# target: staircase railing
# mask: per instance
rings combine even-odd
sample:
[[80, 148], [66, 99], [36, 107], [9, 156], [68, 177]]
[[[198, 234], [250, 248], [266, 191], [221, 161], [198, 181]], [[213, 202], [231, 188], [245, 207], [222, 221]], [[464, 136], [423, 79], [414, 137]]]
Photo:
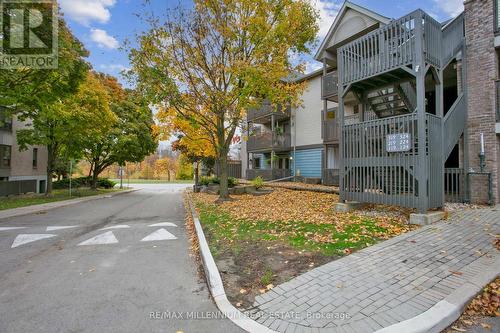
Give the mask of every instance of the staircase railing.
[[446, 160], [452, 151], [458, 140], [462, 134], [465, 128], [466, 120], [466, 101], [462, 92], [457, 99], [445, 116], [443, 122], [444, 120], [443, 142], [444, 156]]
[[418, 166], [418, 130], [416, 113], [400, 116], [374, 120], [361, 123], [343, 126], [343, 179], [340, 187], [346, 200], [394, 205], [416, 208], [418, 204], [418, 181], [413, 173]]
[[423, 12], [424, 44], [425, 61], [435, 66], [440, 67], [441, 65], [441, 61], [442, 35], [441, 24], [427, 14]]
[[463, 45], [465, 33], [464, 32], [464, 17], [463, 13], [444, 26], [443, 31], [442, 50], [442, 62], [443, 66], [449, 62], [456, 54]]

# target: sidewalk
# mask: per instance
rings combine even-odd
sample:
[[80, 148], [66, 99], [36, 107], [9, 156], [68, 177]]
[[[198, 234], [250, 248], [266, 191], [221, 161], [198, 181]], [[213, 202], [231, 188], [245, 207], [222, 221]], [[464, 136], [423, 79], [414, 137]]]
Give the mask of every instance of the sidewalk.
[[[418, 326], [431, 325], [430, 321], [437, 320], [439, 328], [454, 318], [469, 299], [500, 272], [500, 255], [493, 245], [494, 235], [500, 233], [500, 206], [492, 209], [471, 210], [453, 213], [448, 221], [440, 222], [375, 245], [338, 260], [334, 261], [295, 278], [256, 298], [253, 309], [248, 310], [247, 314], [252, 316], [263, 325], [277, 332], [354, 332], [364, 333], [374, 332], [401, 322], [386, 332], [408, 332]], [[431, 331], [439, 331], [436, 325]]]
[[107, 198], [132, 192], [137, 191], [137, 189], [130, 189], [117, 192], [105, 193], [107, 194], [89, 196], [81, 198], [71, 199], [42, 204], [28, 206], [17, 208], [2, 210], [0, 212], [0, 220], [8, 218], [36, 213], [48, 210], [67, 206], [80, 203], [98, 199]]

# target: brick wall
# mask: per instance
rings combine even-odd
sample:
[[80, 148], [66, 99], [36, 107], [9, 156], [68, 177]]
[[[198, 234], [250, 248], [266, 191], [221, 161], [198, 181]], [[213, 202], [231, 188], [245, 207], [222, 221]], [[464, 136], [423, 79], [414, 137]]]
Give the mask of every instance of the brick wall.
[[[498, 67], [496, 54], [494, 46], [494, 0], [467, 0], [465, 4], [465, 26], [467, 46], [467, 74], [465, 87], [468, 94], [468, 139], [469, 167], [479, 172], [480, 133], [484, 133], [487, 162], [487, 170], [493, 172], [493, 193], [497, 203], [499, 199], [499, 141], [495, 132], [495, 108], [496, 102], [495, 81], [498, 77]], [[471, 199], [475, 202], [484, 202], [484, 193], [487, 193], [487, 183], [479, 177], [472, 177], [471, 188]]]
[[17, 142], [16, 131], [25, 128], [25, 124], [14, 118], [13, 123], [13, 130], [14, 138], [12, 146], [11, 163], [11, 177], [19, 177], [42, 176], [46, 175], [47, 161], [47, 149], [43, 146], [35, 146], [38, 150], [38, 160], [37, 167], [33, 169], [33, 147], [29, 145], [28, 150], [20, 151]]

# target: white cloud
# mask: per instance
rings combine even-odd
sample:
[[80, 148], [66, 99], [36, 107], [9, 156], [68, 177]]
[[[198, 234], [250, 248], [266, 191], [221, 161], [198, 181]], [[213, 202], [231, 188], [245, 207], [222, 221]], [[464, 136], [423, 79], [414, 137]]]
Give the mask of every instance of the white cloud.
[[316, 0], [314, 3], [315, 8], [319, 11], [320, 18], [319, 21], [319, 32], [318, 37], [321, 39], [325, 37], [339, 11], [341, 7], [341, 1], [323, 0]]
[[101, 23], [106, 23], [110, 20], [111, 16], [109, 9], [111, 7], [116, 3], [116, 0], [60, 0], [59, 2], [61, 9], [66, 16], [84, 25], [88, 25], [94, 21]]
[[102, 64], [98, 67], [100, 67], [100, 69], [108, 72], [120, 72], [130, 70], [130, 67], [127, 67], [121, 64]]
[[446, 15], [450, 17], [454, 17], [461, 13], [464, 9], [463, 2], [463, 0], [434, 0], [434, 1], [436, 5], [439, 9], [441, 11]]
[[98, 46], [102, 48], [115, 49], [119, 47], [119, 42], [113, 37], [109, 35], [106, 31], [99, 29], [91, 29], [90, 39], [95, 42]]

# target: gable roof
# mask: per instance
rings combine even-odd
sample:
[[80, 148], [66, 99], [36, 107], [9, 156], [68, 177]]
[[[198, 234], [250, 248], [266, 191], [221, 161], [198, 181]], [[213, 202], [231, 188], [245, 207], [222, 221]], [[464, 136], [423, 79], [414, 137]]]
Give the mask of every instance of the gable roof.
[[327, 34], [323, 40], [314, 57], [317, 60], [321, 62], [320, 55], [324, 50], [329, 41], [342, 20], [344, 15], [348, 9], [351, 9], [369, 17], [383, 24], [387, 24], [392, 20], [389, 18], [381, 15], [373, 11], [366, 8], [353, 3], [349, 1], [345, 1], [334, 20]]

